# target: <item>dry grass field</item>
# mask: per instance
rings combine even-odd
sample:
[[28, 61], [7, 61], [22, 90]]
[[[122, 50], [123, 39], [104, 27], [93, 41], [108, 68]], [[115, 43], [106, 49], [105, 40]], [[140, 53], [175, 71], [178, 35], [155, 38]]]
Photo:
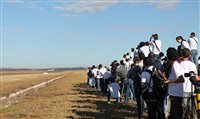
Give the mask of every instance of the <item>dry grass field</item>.
[[[93, 88], [88, 88], [86, 84], [86, 71], [81, 71], [67, 71], [60, 73], [65, 76], [50, 84], [43, 88], [38, 91], [28, 95], [24, 98], [18, 102], [6, 108], [1, 109], [0, 116], [1, 119], [61, 119], [76, 118], [74, 119], [81, 118], [103, 118], [101, 119], [108, 118], [128, 118], [135, 119], [137, 115], [136, 112], [136, 108], [132, 101], [128, 104], [121, 103], [113, 104], [107, 104], [106, 99], [107, 99], [105, 95], [100, 93], [100, 92]], [[24, 86], [26, 84], [23, 82]]]
[[25, 71], [24, 75], [22, 72], [23, 71], [14, 71], [12, 72], [3, 72], [1, 76], [1, 82], [0, 89], [1, 87], [0, 93], [0, 97], [6, 96], [6, 97], [10, 95], [8, 94], [14, 93], [21, 90], [29, 87], [43, 82], [59, 76], [63, 74], [61, 73], [50, 73], [47, 75], [42, 74], [42, 72], [40, 71], [32, 71], [34, 72], [29, 71]]

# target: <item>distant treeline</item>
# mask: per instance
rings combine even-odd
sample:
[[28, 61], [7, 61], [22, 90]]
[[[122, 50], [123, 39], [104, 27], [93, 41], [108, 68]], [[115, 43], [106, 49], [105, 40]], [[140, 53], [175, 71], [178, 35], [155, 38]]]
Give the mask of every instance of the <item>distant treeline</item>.
[[40, 68], [36, 69], [22, 68], [1, 68], [0, 71], [19, 71], [26, 70], [24, 71], [38, 70], [42, 70], [42, 71], [51, 69], [55, 69], [55, 71], [59, 71], [72, 70], [86, 70], [86, 68], [84, 67], [66, 67], [62, 68], [48, 68], [38, 69]]
[[73, 67], [71, 68], [68, 67], [64, 68], [55, 68], [55, 71], [59, 71], [72, 70], [86, 70], [86, 68], [84, 67]]

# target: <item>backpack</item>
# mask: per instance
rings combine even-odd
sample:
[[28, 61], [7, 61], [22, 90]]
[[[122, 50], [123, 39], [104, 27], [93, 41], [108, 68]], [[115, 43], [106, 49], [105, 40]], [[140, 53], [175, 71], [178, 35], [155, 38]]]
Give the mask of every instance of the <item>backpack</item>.
[[[147, 89], [144, 93], [143, 91], [143, 98], [146, 99], [163, 99], [167, 94], [167, 85], [164, 84], [164, 81], [157, 76], [150, 70], [143, 70], [147, 72], [151, 75], [150, 77], [150, 81], [148, 83], [148, 88], [151, 88], [153, 92], [151, 93], [147, 92], [149, 91]], [[150, 86], [150, 82], [153, 81], [153, 86]]]
[[89, 79], [90, 78], [94, 76], [92, 72], [92, 70], [89, 70], [87, 76], [88, 74]]
[[140, 78], [141, 72], [141, 68], [138, 66], [136, 66], [130, 70], [129, 71], [127, 75], [128, 80], [129, 79], [132, 79], [133, 80], [135, 89], [141, 90], [141, 76]]

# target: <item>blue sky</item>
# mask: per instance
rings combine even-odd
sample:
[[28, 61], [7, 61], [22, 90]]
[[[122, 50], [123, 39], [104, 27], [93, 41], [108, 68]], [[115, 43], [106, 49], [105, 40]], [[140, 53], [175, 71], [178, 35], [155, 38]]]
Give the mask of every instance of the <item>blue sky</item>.
[[197, 37], [199, 38], [200, 28], [199, 24], [200, 8], [200, 2], [197, 0], [143, 0], [81, 0], [36, 0], [1, 0], [1, 67], [18, 68], [39, 68], [62, 67], [67, 67], [88, 66], [101, 63], [108, 66], [114, 59], [120, 60], [123, 54], [129, 52], [132, 47], [136, 47], [139, 42], [144, 41], [148, 41], [152, 33], [157, 33], [162, 41], [162, 49], [164, 53], [168, 47], [177, 47], [178, 43], [175, 41], [175, 37], [179, 35], [183, 36], [187, 40], [191, 32], [195, 32]]

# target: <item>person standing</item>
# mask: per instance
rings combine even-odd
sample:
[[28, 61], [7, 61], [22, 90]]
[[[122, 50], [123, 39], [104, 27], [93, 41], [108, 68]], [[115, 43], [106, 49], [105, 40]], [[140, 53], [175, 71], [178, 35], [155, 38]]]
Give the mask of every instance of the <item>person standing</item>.
[[135, 54], [135, 49], [133, 48], [131, 48], [131, 51], [130, 56], [132, 61], [133, 61]]
[[134, 62], [133, 66], [134, 65], [129, 71], [127, 75], [127, 78], [131, 79], [133, 82], [134, 91], [135, 93], [134, 92], [135, 96], [137, 105], [138, 117], [138, 119], [141, 119], [143, 114], [144, 106], [144, 99], [143, 101], [142, 96], [141, 81], [141, 77], [142, 67], [140, 67], [140, 64], [139, 66], [141, 60], [139, 58], [135, 58]]
[[139, 53], [142, 53], [146, 56], [144, 57], [148, 57], [148, 55], [150, 52], [149, 42], [141, 42], [141, 46], [139, 51], [141, 52]]
[[[151, 74], [147, 71], [153, 72], [153, 67], [151, 62], [149, 58], [147, 57], [146, 57], [143, 62], [144, 64], [144, 70], [141, 75], [141, 88], [143, 89], [143, 93], [142, 96], [145, 101], [147, 105], [148, 111], [148, 119], [159, 119], [161, 118], [158, 118], [157, 109], [158, 100], [156, 98], [153, 93], [153, 87], [152, 89], [153, 85], [152, 74]], [[149, 95], [144, 95], [147, 94]]]
[[190, 60], [196, 64], [194, 65], [198, 65], [197, 61], [198, 53], [198, 38], [195, 37], [195, 33], [193, 31], [190, 35], [190, 39], [189, 37], [188, 41], [191, 51], [191, 55]]
[[100, 64], [99, 67], [99, 71], [100, 75], [99, 73], [100, 77], [100, 88], [103, 93], [104, 90], [104, 81], [103, 77], [105, 73], [107, 70], [106, 68], [101, 65], [103, 64]]
[[150, 38], [151, 43], [152, 51], [156, 56], [158, 58], [160, 58], [160, 53], [162, 52], [161, 47], [162, 42], [161, 41], [158, 37], [158, 34], [153, 34], [151, 40]]
[[164, 83], [168, 83], [168, 93], [171, 101], [170, 114], [169, 119], [182, 119], [183, 111], [182, 103], [183, 97], [183, 84], [184, 80], [183, 75], [181, 68], [181, 66], [177, 61], [178, 57], [178, 53], [176, 49], [171, 47], [167, 49], [167, 56], [169, 61], [172, 66], [170, 70], [170, 73], [168, 79], [165, 77], [166, 82]]
[[186, 39], [185, 41], [182, 36], [178, 36], [177, 35], [176, 40], [180, 45], [180, 46], [182, 49], [186, 48], [190, 49], [190, 47], [188, 43], [187, 41], [186, 43]]
[[[190, 80], [188, 79], [191, 77], [186, 77], [184, 74], [184, 80], [185, 80], [183, 84], [183, 98], [184, 96], [183, 102], [183, 106], [185, 109], [188, 108], [187, 112], [188, 112], [190, 119], [194, 119], [195, 118], [194, 111], [194, 105], [196, 105], [192, 102], [194, 102], [193, 92], [194, 94], [194, 87]], [[189, 58], [191, 55], [191, 53], [189, 49], [185, 48], [182, 52], [183, 60], [180, 64], [183, 70], [183, 74], [184, 73], [194, 72], [194, 74], [197, 74], [197, 69], [195, 64], [189, 60]]]

